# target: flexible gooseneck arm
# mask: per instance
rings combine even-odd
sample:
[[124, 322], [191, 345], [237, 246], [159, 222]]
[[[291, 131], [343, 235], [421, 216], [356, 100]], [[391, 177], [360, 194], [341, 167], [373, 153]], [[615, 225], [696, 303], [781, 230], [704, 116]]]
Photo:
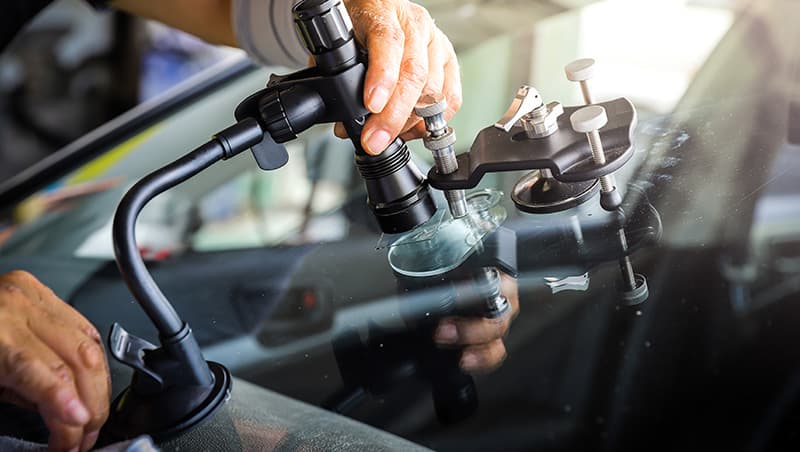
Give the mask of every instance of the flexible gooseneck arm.
[[134, 296], [158, 330], [161, 338], [176, 336], [185, 325], [148, 272], [140, 255], [135, 236], [135, 224], [139, 214], [145, 205], [156, 196], [196, 175], [217, 162], [231, 157], [260, 143], [264, 133], [256, 120], [246, 119], [218, 133], [213, 139], [197, 148], [188, 154], [143, 178], [131, 188], [123, 198], [117, 209], [113, 223], [113, 238], [116, 260], [120, 273]]
[[179, 333], [183, 326], [183, 322], [161, 291], [147, 270], [139, 252], [135, 236], [135, 223], [143, 207], [156, 196], [199, 173], [224, 157], [223, 148], [218, 141], [212, 140], [179, 159], [143, 178], [130, 189], [119, 204], [113, 223], [113, 232], [114, 249], [118, 268], [129, 289], [158, 330], [161, 337], [171, 337]]

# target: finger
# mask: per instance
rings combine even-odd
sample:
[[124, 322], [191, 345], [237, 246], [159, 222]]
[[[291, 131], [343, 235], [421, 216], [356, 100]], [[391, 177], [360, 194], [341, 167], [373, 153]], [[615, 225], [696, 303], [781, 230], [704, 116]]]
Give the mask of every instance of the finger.
[[86, 336], [94, 341], [98, 344], [102, 344], [102, 338], [96, 328], [83, 316], [71, 306], [62, 300], [48, 287], [39, 282], [37, 289], [42, 300], [44, 301], [43, 306], [55, 319], [59, 319], [68, 327], [80, 331]]
[[0, 284], [2, 284], [4, 290], [8, 292], [20, 292], [30, 302], [43, 303], [37, 286], [41, 284], [35, 277], [26, 271], [17, 270], [1, 275], [0, 276]]
[[501, 316], [496, 318], [462, 318], [458, 317], [448, 318], [441, 321], [435, 333], [434, 339], [437, 343], [445, 345], [473, 345], [486, 344], [505, 336], [509, 329], [511, 320], [511, 310]]
[[43, 284], [33, 275], [24, 271], [14, 271], [0, 276], [0, 280], [4, 285], [5, 289], [10, 291], [19, 290], [25, 295], [27, 304], [43, 309], [50, 313], [57, 318], [61, 319], [83, 332], [88, 336], [97, 341], [102, 342], [101, 337], [94, 326], [73, 308], [63, 301], [48, 287]]
[[102, 345], [83, 333], [70, 327], [57, 319], [53, 318], [45, 322], [37, 322], [32, 324], [33, 333], [46, 345], [50, 347], [72, 370], [79, 395], [83, 404], [90, 411], [90, 420], [84, 427], [87, 433], [98, 431], [107, 418], [109, 409], [110, 397], [109, 374]]
[[[45, 305], [55, 317], [49, 324], [54, 327], [49, 331], [38, 329], [39, 337], [47, 337], [47, 342], [70, 365], [76, 376], [76, 386], [82, 402], [90, 413], [90, 421], [84, 426], [83, 437], [80, 450], [87, 450], [96, 442], [100, 429], [108, 417], [112, 390], [110, 372], [103, 347], [102, 338], [96, 328], [74, 308], [61, 300], [49, 287], [40, 284], [39, 289]], [[80, 331], [83, 335], [76, 338], [73, 349], [63, 347], [69, 342], [57, 339], [67, 337], [75, 331]], [[55, 321], [60, 318], [63, 322]], [[60, 330], [60, 334], [53, 333]]]
[[368, 153], [377, 154], [383, 151], [395, 137], [400, 135], [401, 130], [411, 115], [413, 108], [418, 101], [426, 82], [428, 74], [428, 45], [430, 41], [430, 19], [423, 16], [428, 14], [424, 9], [413, 4], [409, 3], [410, 15], [414, 16], [407, 21], [412, 25], [405, 27], [409, 31], [405, 36], [405, 45], [398, 82], [386, 106], [378, 113], [371, 116], [365, 125], [362, 137], [362, 144]]
[[[65, 423], [58, 417], [49, 416], [44, 418], [45, 422], [50, 433], [50, 450], [74, 450], [76, 445], [80, 443], [84, 429], [81, 427]], [[0, 402], [10, 403], [32, 411], [37, 411], [36, 405], [13, 389], [0, 387]], [[81, 450], [88, 450], [88, 448], [81, 448]]]
[[338, 138], [347, 139], [348, 135], [344, 126], [344, 124], [339, 122], [335, 124], [334, 129], [334, 133]]
[[442, 40], [448, 39], [434, 26], [431, 36], [431, 40], [428, 47], [428, 72], [426, 84], [423, 90], [426, 93], [442, 93], [445, 76], [445, 66], [449, 59], [446, 45]]
[[48, 444], [48, 450], [53, 451], [67, 451], [71, 452], [81, 450], [80, 447], [83, 436], [83, 428], [63, 423], [55, 419], [44, 419], [50, 433]]
[[364, 42], [368, 51], [368, 69], [365, 77], [364, 104], [373, 113], [379, 113], [384, 109], [392, 94], [399, 79], [406, 38], [395, 10], [384, 5], [380, 5], [374, 8], [365, 9], [357, 8], [350, 11], [355, 29], [355, 33], [361, 42]]
[[416, 118], [409, 120], [410, 121], [406, 124], [410, 124], [402, 130], [405, 130], [401, 133], [400, 138], [407, 142], [409, 141], [427, 136], [427, 131], [425, 128], [424, 122]]
[[15, 391], [18, 395], [34, 404], [45, 419], [50, 419], [55, 423], [63, 423], [82, 428], [90, 419], [90, 413], [81, 401], [74, 383], [74, 376], [69, 366], [32, 334], [15, 330], [13, 341], [6, 337], [0, 339], [0, 385]]
[[[461, 86], [460, 75], [457, 60], [452, 46], [447, 38], [438, 28], [434, 27], [434, 36], [429, 49], [429, 68], [428, 81], [422, 93], [443, 93], [447, 100], [447, 109], [444, 114], [446, 122], [451, 119], [461, 106]], [[407, 123], [400, 136], [405, 141], [409, 141], [426, 136], [428, 132], [425, 128], [424, 123], [414, 116]]]
[[80, 451], [87, 451], [91, 449], [95, 444], [99, 436], [99, 429], [88, 432], [85, 429], [84, 431], [83, 439], [80, 446]]
[[462, 85], [459, 64], [454, 50], [450, 41], [443, 37], [444, 44], [447, 48], [448, 57], [444, 67], [444, 80], [442, 90], [448, 102], [448, 110], [445, 116], [448, 120], [462, 107]]
[[513, 320], [519, 313], [519, 303], [518, 284], [517, 279], [507, 274], [501, 272], [500, 276], [501, 280], [501, 292], [509, 302], [511, 314], [510, 319]]
[[495, 369], [501, 365], [507, 356], [505, 345], [501, 339], [497, 339], [491, 343], [477, 346], [471, 346], [464, 349], [460, 362], [461, 369], [467, 372], [474, 373], [489, 372]]

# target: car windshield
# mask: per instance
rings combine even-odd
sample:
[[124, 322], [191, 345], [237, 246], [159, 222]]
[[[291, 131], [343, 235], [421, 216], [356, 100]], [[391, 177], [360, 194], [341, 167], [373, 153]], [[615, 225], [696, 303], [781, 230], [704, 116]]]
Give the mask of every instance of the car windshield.
[[[623, 220], [601, 208], [597, 197], [560, 213], [529, 214], [518, 210], [509, 195], [525, 172], [488, 173], [475, 190], [501, 190], [502, 229], [514, 235], [515, 268], [495, 265], [519, 294], [518, 312], [503, 342], [506, 356], [470, 375], [459, 371], [459, 347], [439, 347], [429, 341], [473, 275], [449, 271], [436, 283], [400, 273], [390, 265], [386, 243], [367, 207], [365, 186], [352, 162], [352, 145], [334, 137], [329, 126], [318, 126], [287, 145], [290, 163], [276, 171], [260, 171], [249, 152], [215, 166], [153, 200], [142, 213], [137, 230], [139, 246], [157, 283], [196, 333], [207, 359], [224, 363], [238, 377], [304, 401], [336, 411], [437, 450], [532, 449], [672, 449], [689, 447], [758, 450], [796, 438], [791, 421], [800, 411], [798, 337], [794, 304], [800, 297], [800, 186], [794, 170], [800, 171], [800, 3], [792, 1], [563, 1], [453, 2], [423, 1], [457, 48], [463, 80], [464, 107], [449, 124], [458, 132], [457, 151], [466, 153], [478, 132], [502, 117], [521, 84], [534, 86], [545, 100], [569, 106], [584, 104], [578, 85], [565, 79], [563, 66], [578, 57], [594, 57], [599, 66], [591, 87], [598, 100], [629, 98], [638, 112], [633, 158], [614, 175], [625, 196]], [[109, 146], [88, 163], [49, 181], [47, 187], [4, 209], [8, 221], [0, 231], [0, 270], [29, 269], [105, 332], [115, 320], [145, 338], [156, 341], [155, 331], [128, 291], [114, 265], [110, 223], [120, 198], [141, 176], [181, 156], [233, 122], [233, 108], [282, 68], [243, 69], [233, 80], [200, 94], [187, 106], [138, 128], [133, 136]], [[624, 285], [626, 267], [647, 284], [647, 294], [631, 295]], [[426, 172], [432, 163], [429, 150], [411, 142], [413, 157]], [[116, 392], [126, 384], [126, 370], [113, 362]]]

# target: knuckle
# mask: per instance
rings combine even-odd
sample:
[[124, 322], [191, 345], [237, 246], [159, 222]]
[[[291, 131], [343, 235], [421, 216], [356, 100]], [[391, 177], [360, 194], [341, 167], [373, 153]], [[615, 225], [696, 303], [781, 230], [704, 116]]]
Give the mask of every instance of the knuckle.
[[26, 271], [22, 270], [15, 270], [6, 274], [6, 275], [10, 281], [15, 282], [31, 284], [40, 284], [37, 278], [30, 273]]
[[427, 25], [432, 23], [433, 21], [432, 17], [429, 12], [426, 8], [418, 4], [414, 3], [409, 3], [409, 10], [411, 15], [418, 24], [422, 24]]
[[79, 345], [78, 350], [82, 364], [89, 369], [99, 369], [103, 364], [104, 352], [100, 344], [92, 340], [82, 341]]
[[2, 284], [0, 287], [0, 308], [3, 312], [3, 317], [13, 317], [16, 308], [18, 309], [27, 304], [27, 298], [21, 288], [12, 284]]
[[453, 57], [456, 55], [455, 49], [452, 43], [445, 33], [437, 26], [434, 32], [436, 36], [438, 43], [443, 46], [445, 51]]
[[72, 383], [74, 380], [72, 372], [68, 366], [64, 363], [57, 363], [53, 365], [52, 364], [51, 368], [59, 381], [61, 381], [64, 383]]
[[1, 285], [0, 288], [5, 293], [12, 296], [15, 295], [19, 295], [23, 293], [21, 288], [15, 285], [7, 283]]
[[375, 39], [395, 45], [402, 45], [405, 39], [405, 34], [401, 28], [387, 23], [378, 23], [371, 28], [370, 33], [373, 39]]
[[491, 352], [491, 356], [487, 360], [487, 367], [491, 367], [494, 368], [500, 365], [506, 360], [507, 354], [505, 347], [501, 342], [498, 347], [497, 347]]
[[94, 325], [87, 321], [84, 321], [81, 327], [82, 330], [85, 335], [92, 339], [93, 343], [97, 346], [102, 350], [102, 338], [99, 332]]

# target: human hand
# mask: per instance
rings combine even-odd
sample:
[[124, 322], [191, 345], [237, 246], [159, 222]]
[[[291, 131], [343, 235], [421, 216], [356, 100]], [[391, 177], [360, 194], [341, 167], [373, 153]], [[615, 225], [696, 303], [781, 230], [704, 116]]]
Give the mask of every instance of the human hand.
[[510, 307], [505, 314], [497, 318], [453, 317], [444, 318], [440, 321], [434, 336], [434, 341], [438, 344], [444, 346], [464, 346], [459, 365], [464, 371], [472, 373], [481, 373], [490, 372], [500, 366], [506, 357], [506, 350], [503, 339], [509, 330], [512, 321], [519, 314], [519, 301], [517, 280], [507, 274], [501, 273], [501, 292], [507, 299]]
[[17, 271], [0, 275], [0, 349], [0, 400], [39, 411], [50, 432], [49, 450], [86, 451], [95, 443], [99, 430], [108, 416], [111, 386], [109, 372], [100, 336], [92, 324], [59, 298], [33, 276], [26, 272]]
[[[423, 93], [444, 93], [449, 107], [445, 119], [450, 119], [461, 106], [461, 83], [458, 62], [452, 45], [448, 39], [437, 27], [426, 9], [407, 0], [343, 0], [353, 21], [355, 38], [367, 48], [369, 57], [364, 93], [364, 103], [372, 114], [365, 124], [362, 134], [362, 145], [367, 152], [374, 155], [379, 154], [398, 136], [406, 140], [423, 137], [426, 132], [421, 119], [413, 115], [413, 109]], [[343, 126], [337, 123], [336, 135], [343, 138], [347, 136]]]

